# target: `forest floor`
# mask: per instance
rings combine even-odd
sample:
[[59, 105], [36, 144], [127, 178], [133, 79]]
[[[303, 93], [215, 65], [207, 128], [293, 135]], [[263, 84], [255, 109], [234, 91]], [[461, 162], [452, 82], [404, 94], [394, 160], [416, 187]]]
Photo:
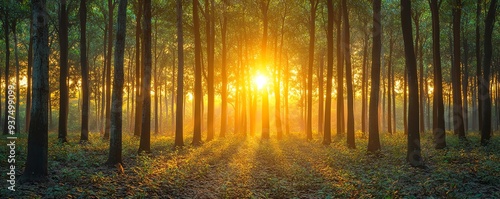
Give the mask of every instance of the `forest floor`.
[[[479, 146], [478, 133], [468, 133], [468, 143], [459, 142], [455, 136], [448, 134], [448, 148], [443, 150], [434, 150], [431, 142], [432, 136], [428, 133], [424, 134], [422, 140], [422, 153], [427, 169], [411, 168], [405, 160], [406, 148], [406, 137], [401, 133], [390, 135], [382, 135], [382, 155], [374, 156], [366, 154], [367, 138], [361, 134], [357, 135], [357, 149], [348, 149], [344, 140], [334, 142], [329, 146], [323, 146], [320, 140], [307, 141], [296, 133], [280, 141], [275, 139], [265, 140], [258, 138], [231, 136], [206, 143], [199, 147], [187, 146], [179, 150], [173, 150], [173, 137], [152, 136], [152, 153], [148, 155], [137, 155], [138, 139], [130, 136], [125, 136], [123, 142], [124, 174], [119, 174], [116, 168], [110, 168], [103, 165], [107, 158], [108, 142], [100, 139], [97, 134], [92, 134], [90, 144], [82, 145], [78, 144], [79, 133], [69, 133], [69, 143], [59, 145], [54, 132], [49, 137], [49, 182], [17, 184], [15, 193], [7, 190], [6, 176], [7, 158], [7, 148], [5, 144], [0, 149], [2, 185], [0, 198], [190, 198], [388, 198], [408, 197], [413, 198], [431, 197], [466, 198], [500, 198], [500, 138], [496, 132], [490, 145], [486, 147]], [[26, 154], [26, 137], [22, 136], [18, 140], [16, 159], [17, 179], [24, 169]]]

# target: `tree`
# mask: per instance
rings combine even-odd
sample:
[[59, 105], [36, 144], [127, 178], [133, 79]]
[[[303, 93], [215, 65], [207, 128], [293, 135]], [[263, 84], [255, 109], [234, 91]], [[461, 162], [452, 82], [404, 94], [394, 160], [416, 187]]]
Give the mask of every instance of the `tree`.
[[338, 9], [337, 17], [336, 18], [335, 23], [336, 21], [337, 36], [336, 40], [337, 50], [336, 54], [337, 56], [337, 97], [337, 137], [340, 138], [343, 136], [344, 130], [344, 94], [343, 71], [344, 69], [342, 51], [341, 43], [342, 33], [341, 31], [342, 9]]
[[405, 60], [407, 70], [409, 93], [408, 123], [408, 129], [407, 142], [408, 146], [407, 151], [407, 160], [411, 166], [416, 167], [423, 167], [423, 162], [421, 156], [420, 140], [419, 129], [419, 123], [413, 121], [418, 121], [419, 115], [418, 81], [417, 78], [417, 67], [414, 49], [412, 32], [411, 17], [411, 0], [401, 0], [401, 20], [404, 44]]
[[195, 119], [194, 125], [193, 138], [192, 145], [201, 145], [202, 142], [201, 137], [201, 120], [202, 114], [201, 110], [202, 96], [202, 82], [201, 75], [202, 71], [201, 62], [201, 48], [200, 29], [198, 9], [199, 4], [198, 0], [193, 0], [193, 24], [194, 32], [195, 54], [195, 83], [194, 94], [195, 92], [194, 99], [194, 121]]
[[308, 93], [307, 100], [307, 125], [306, 130], [307, 138], [308, 140], [312, 140], [312, 91], [312, 79], [314, 60], [314, 54], [315, 36], [316, 22], [315, 24], [316, 18], [316, 12], [319, 1], [317, 0], [310, 0], [310, 16], [309, 23], [310, 21], [309, 32], [309, 60], [307, 82], [308, 82], [307, 89]]
[[87, 18], [87, 11], [86, 0], [80, 0], [80, 10], [79, 8], [80, 16], [80, 59], [82, 78], [82, 114], [81, 133], [80, 142], [84, 142], [88, 141], [89, 125], [89, 107], [90, 101], [89, 78], [89, 74], [87, 54], [86, 26]]
[[453, 62], [451, 70], [453, 99], [453, 121], [454, 131], [460, 139], [464, 140], [466, 139], [465, 134], [463, 118], [462, 102], [460, 76], [461, 78], [460, 69], [460, 21], [462, 5], [461, 0], [454, 0], [453, 9]]
[[46, 9], [46, 0], [31, 0], [32, 7], [33, 30], [33, 47], [34, 51], [33, 68], [33, 99], [31, 109], [31, 118], [29, 128], [27, 154], [27, 158], [24, 172], [22, 178], [25, 181], [45, 180], [48, 174], [47, 164], [48, 154], [48, 124], [49, 74], [49, 57], [48, 34], [48, 28], [49, 20]]
[[326, 93], [325, 106], [324, 129], [323, 144], [328, 146], [331, 142], [331, 108], [332, 88], [333, 66], [333, 27], [334, 19], [333, 8], [333, 4], [332, 0], [328, 0], [327, 3], [328, 14], [327, 29], [327, 80]]
[[106, 100], [105, 105], [106, 116], [105, 125], [105, 129], [103, 138], [105, 139], [109, 139], [110, 126], [111, 118], [110, 111], [111, 113], [111, 57], [113, 46], [112, 47], [113, 31], [113, 13], [114, 5], [112, 1], [113, 0], [108, 0], [108, 39], [106, 59], [107, 59], [106, 66], [106, 72], [105, 76], [106, 82], [106, 91], [105, 95]]
[[491, 136], [491, 112], [492, 106], [490, 90], [490, 71], [492, 63], [492, 37], [495, 17], [497, 6], [497, 0], [492, 0], [489, 7], [485, 22], [484, 51], [484, 57], [483, 74], [482, 83], [480, 88], [481, 92], [480, 98], [482, 102], [483, 108], [481, 111], [483, 121], [481, 129], [481, 143], [483, 146], [487, 145], [490, 140]]
[[208, 103], [207, 122], [207, 141], [213, 140], [214, 136], [214, 60], [215, 50], [214, 46], [215, 34], [215, 13], [214, 4], [215, 4], [213, 0], [205, 0], [206, 29], [207, 39], [207, 67], [208, 71], [207, 84]]
[[141, 29], [142, 11], [143, 11], [142, 7], [143, 5], [142, 0], [137, 0], [134, 5], [136, 18], [135, 39], [135, 59], [136, 65], [135, 69], [136, 73], [135, 80], [136, 89], [135, 94], [136, 94], [135, 119], [134, 132], [134, 136], [140, 136], [142, 124], [142, 112], [143, 102], [142, 87], [141, 80], [143, 76], [143, 68], [141, 62], [142, 53], [141, 42]]
[[354, 109], [353, 86], [351, 60], [351, 54], [349, 24], [349, 18], [347, 6], [347, 0], [342, 0], [343, 27], [343, 34], [342, 38], [344, 42], [343, 43], [343, 48], [344, 56], [346, 67], [346, 74], [347, 96], [347, 104], [348, 102], [347, 111], [348, 112], [347, 119], [347, 143], [348, 147], [352, 149], [356, 148], [355, 145], [354, 119]]
[[434, 85], [433, 106], [433, 130], [435, 149], [442, 149], [446, 147], [446, 140], [444, 112], [443, 95], [441, 64], [440, 41], [439, 14], [439, 6], [437, 0], [430, 0], [430, 5], [432, 17], [432, 38], [433, 42], [432, 46], [433, 54]]
[[[481, 69], [481, 52], [480, 47], [481, 49], [480, 40], [480, 25], [481, 5], [482, 1], [481, 0], [477, 0], [476, 17], [476, 24], [475, 33], [476, 39], [475, 37], [476, 68], [476, 87], [478, 87], [478, 98], [480, 95], [480, 88], [482, 76]], [[482, 104], [481, 99], [478, 99], [478, 105], [477, 110], [479, 110], [477, 116], [473, 120], [477, 119], [478, 123], [478, 130], [481, 130], [482, 122], [482, 116], [481, 112], [482, 108]]]
[[59, 56], [60, 75], [59, 82], [60, 86], [59, 111], [59, 123], [58, 136], [59, 142], [67, 142], [67, 130], [69, 98], [68, 77], [68, 72], [69, 68], [68, 63], [68, 26], [69, 26], [67, 5], [66, 0], [60, 0], [59, 11], [59, 36], [58, 34], [60, 51]]
[[[262, 52], [261, 57], [263, 61], [264, 65], [264, 70], [265, 68], [267, 72], [267, 65], [266, 67], [267, 59], [267, 48], [268, 26], [268, 12], [269, 8], [270, 0], [261, 0], [260, 3], [260, 8], [262, 13], [263, 19], [263, 29], [262, 48], [261, 46]], [[270, 135], [269, 122], [269, 108], [268, 91], [267, 86], [264, 86], [264, 88], [262, 88], [262, 97], [263, 95], [262, 102], [262, 139], [269, 139]]]
[[177, 5], [176, 9], [177, 13], [177, 41], [178, 61], [177, 84], [177, 92], [176, 115], [176, 119], [175, 142], [175, 147], [181, 147], [184, 145], [183, 138], [183, 98], [184, 93], [183, 92], [183, 87], [184, 65], [183, 36], [182, 21], [183, 23], [182, 16], [182, 0], [177, 0]]
[[8, 4], [6, 1], [5, 4], [6, 6], [2, 9], [4, 17], [3, 25], [5, 41], [5, 86], [6, 84], [5, 91], [5, 116], [3, 128], [3, 135], [8, 135], [9, 133], [9, 129], [7, 128], [8, 124], [8, 95], [9, 78], [10, 60], [10, 41], [9, 37], [10, 29], [9, 31], [10, 26], [9, 9]]
[[227, 16], [228, 8], [227, 8], [229, 5], [228, 0], [224, 0], [223, 3], [223, 16], [221, 27], [222, 52], [221, 69], [222, 86], [221, 91], [221, 123], [220, 136], [221, 138], [225, 137], [227, 129], [227, 96], [228, 98], [227, 89]]
[[373, 24], [372, 35], [373, 39], [372, 52], [372, 58], [371, 81], [372, 83], [370, 93], [369, 116], [369, 129], [368, 152], [376, 152], [381, 150], [379, 135], [378, 116], [379, 97], [380, 89], [380, 82], [381, 50], [382, 46], [381, 41], [382, 28], [381, 17], [381, 0], [374, 0], [372, 4], [373, 8]]
[[124, 54], [126, 31], [126, 16], [127, 0], [119, 0], [117, 20], [117, 25], [115, 45], [114, 60], [114, 75], [112, 100], [111, 119], [109, 154], [106, 164], [110, 166], [114, 166], [119, 165], [120, 168], [123, 163], [122, 160], [122, 106], [123, 102], [124, 66]]
[[140, 139], [140, 145], [137, 153], [145, 152], [150, 154], [150, 134], [151, 104], [151, 72], [152, 64], [151, 41], [151, 0], [144, 0], [143, 11], [144, 16], [143, 25], [143, 31], [142, 38], [144, 50], [143, 64], [144, 70], [144, 78], [142, 82], [142, 91], [144, 99], [143, 103], [142, 122], [141, 132]]

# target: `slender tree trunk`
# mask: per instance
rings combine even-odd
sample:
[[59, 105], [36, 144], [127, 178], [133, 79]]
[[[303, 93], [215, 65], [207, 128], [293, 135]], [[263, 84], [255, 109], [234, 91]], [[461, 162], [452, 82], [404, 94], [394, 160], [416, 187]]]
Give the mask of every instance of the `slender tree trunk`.
[[33, 66], [33, 99], [29, 129], [27, 152], [27, 157], [24, 172], [22, 178], [23, 181], [29, 181], [46, 180], [48, 173], [48, 117], [49, 93], [49, 63], [48, 26], [49, 22], [47, 17], [46, 4], [46, 0], [32, 0], [32, 14], [33, 24], [33, 47], [34, 51]]
[[[332, 90], [333, 68], [333, 31], [334, 15], [333, 4], [332, 0], [328, 0], [327, 3], [328, 12], [327, 33], [326, 38], [327, 36], [327, 74], [326, 93], [325, 108], [324, 129], [323, 144], [328, 146], [331, 142], [331, 112]], [[287, 96], [285, 96], [287, 102]]]
[[481, 131], [483, 119], [482, 121], [482, 112], [481, 114], [482, 106], [482, 101], [479, 97], [481, 96], [481, 91], [480, 87], [482, 78], [482, 72], [481, 59], [482, 61], [481, 53], [480, 32], [480, 26], [481, 6], [482, 0], [477, 0], [476, 19], [476, 27], [475, 32], [476, 36], [475, 41], [475, 47], [476, 47], [475, 51], [476, 55], [476, 88], [477, 86], [478, 107], [476, 111], [475, 110], [477, 117], [476, 116], [478, 123], [478, 128], [477, 130]]
[[59, 81], [60, 85], [59, 114], [59, 123], [58, 136], [59, 142], [67, 142], [67, 131], [68, 109], [69, 98], [68, 79], [68, 31], [68, 15], [67, 11], [66, 0], [61, 0], [59, 10], [59, 34], [60, 58], [59, 62], [60, 68], [60, 76]]
[[306, 129], [307, 137], [308, 140], [312, 140], [312, 77], [314, 61], [314, 56], [315, 34], [315, 29], [316, 11], [319, 1], [314, 0], [310, 0], [310, 5], [311, 7], [310, 12], [310, 16], [309, 23], [310, 21], [309, 34], [309, 61], [307, 77], [307, 95], [308, 93], [307, 100], [307, 125]]
[[[368, 102], [367, 93], [368, 88], [367, 90], [368, 85], [367, 80], [368, 79], [367, 75], [367, 71], [368, 65], [367, 67], [368, 48], [368, 44], [369, 36], [368, 31], [364, 31], [363, 50], [363, 54], [362, 75], [362, 101], [361, 122], [361, 131], [364, 133], [368, 132], [366, 131], [367, 107], [367, 100]], [[368, 27], [368, 23], [364, 21], [364, 27]]]
[[[266, 67], [267, 59], [267, 48], [268, 26], [268, 12], [270, 0], [265, 0], [261, 1], [261, 9], [263, 16], [263, 29], [262, 48], [262, 52], [261, 56], [264, 62], [265, 71], [267, 71], [267, 65]], [[262, 96], [263, 96], [262, 101], [262, 134], [261, 139], [268, 139], [270, 138], [269, 119], [269, 109], [268, 90], [267, 85], [263, 87], [262, 93], [263, 91]]]
[[413, 43], [412, 34], [411, 15], [410, 17], [411, 9], [411, 0], [401, 0], [401, 20], [404, 43], [405, 58], [406, 62], [406, 66], [408, 74], [409, 94], [409, 102], [408, 133], [408, 137], [407, 160], [411, 166], [418, 167], [423, 166], [421, 155], [420, 143], [419, 126], [417, 122], [409, 122], [412, 121], [416, 121], [419, 115], [419, 107], [417, 71], [417, 67]]
[[485, 24], [484, 56], [483, 77], [481, 87], [481, 94], [480, 98], [482, 101], [483, 108], [481, 112], [483, 121], [481, 129], [481, 144], [484, 146], [488, 144], [490, 140], [492, 132], [491, 125], [491, 112], [492, 105], [491, 105], [490, 82], [490, 71], [492, 63], [492, 37], [496, 11], [497, 7], [497, 0], [492, 0], [486, 17]]
[[194, 125], [193, 138], [192, 145], [199, 145], [202, 143], [201, 136], [201, 126], [202, 114], [201, 110], [202, 96], [202, 82], [201, 52], [200, 25], [199, 19], [198, 8], [199, 4], [198, 0], [193, 0], [193, 19], [194, 27], [195, 49], [195, 86], [194, 91], [195, 89], [194, 104], [194, 121], [195, 119]]
[[434, 145], [436, 149], [442, 149], [446, 147], [445, 119], [444, 116], [443, 92], [442, 77], [441, 64], [440, 41], [439, 13], [438, 0], [431, 0], [430, 4], [432, 21], [432, 36], [433, 44], [432, 42], [433, 54], [434, 85], [433, 106], [433, 125]]
[[9, 18], [9, 9], [7, 6], [3, 9], [4, 19], [3, 24], [5, 43], [5, 86], [5, 105], [4, 116], [5, 114], [3, 129], [3, 135], [7, 135], [9, 134], [8, 123], [8, 105], [9, 107], [8, 100], [8, 96], [9, 96], [8, 92], [10, 71], [9, 72], [10, 66], [10, 45], [9, 32], [10, 34], [9, 25], [10, 27]]
[[380, 85], [380, 81], [381, 51], [382, 47], [381, 38], [382, 25], [381, 16], [381, 0], [375, 0], [372, 2], [373, 12], [373, 24], [372, 35], [373, 39], [372, 52], [372, 59], [371, 80], [372, 82], [370, 94], [369, 119], [369, 129], [368, 152], [376, 152], [381, 150], [379, 135], [378, 117], [378, 113]]
[[80, 138], [80, 142], [84, 142], [88, 141], [89, 125], [89, 111], [90, 101], [89, 78], [88, 64], [87, 53], [87, 49], [86, 42], [87, 44], [86, 35], [86, 29], [87, 11], [86, 0], [80, 0], [80, 32], [80, 58], [82, 77], [82, 90], [83, 94], [82, 113], [81, 134]]
[[349, 21], [349, 17], [347, 7], [347, 0], [342, 0], [343, 28], [343, 37], [342, 35], [343, 43], [343, 49], [346, 67], [346, 72], [347, 94], [347, 105], [348, 103], [347, 112], [347, 143], [348, 147], [352, 149], [356, 148], [355, 145], [354, 119], [354, 101], [352, 73], [351, 58], [350, 36], [349, 27], [350, 29]]
[[110, 129], [110, 140], [109, 155], [106, 164], [110, 166], [115, 166], [121, 168], [122, 160], [122, 106], [123, 102], [124, 66], [124, 54], [126, 30], [126, 16], [127, 0], [119, 0], [118, 12], [117, 19], [117, 26], [115, 46], [114, 59], [114, 70], [113, 93], [112, 97], [113, 105], [111, 111], [110, 119], [111, 124]]
[[456, 133], [460, 139], [466, 139], [465, 135], [463, 118], [461, 89], [460, 78], [460, 61], [461, 63], [460, 56], [460, 21], [462, 5], [461, 0], [454, 0], [453, 19], [453, 63], [451, 71], [452, 75], [453, 107], [453, 123], [455, 135]]
[[392, 31], [391, 29], [390, 33], [389, 44], [389, 48], [388, 67], [388, 72], [387, 70], [388, 78], [388, 90], [387, 94], [388, 102], [387, 107], [388, 115], [387, 116], [388, 133], [391, 134], [393, 133], [392, 124], [392, 103], [391, 105], [392, 98], [391, 98], [393, 93], [392, 92], [392, 83], [393, 85], [391, 73], [393, 69], [392, 68], [392, 64], [393, 44], [394, 44]]
[[[27, 133], [29, 132], [29, 128], [31, 112], [31, 105], [32, 99], [31, 101], [32, 89], [32, 77], [33, 57], [33, 28], [32, 23], [33, 25], [33, 20], [34, 19], [30, 18], [30, 34], [29, 41], [28, 54], [28, 58], [27, 75], [26, 73], [27, 78], [26, 107], [26, 112], [25, 117], [26, 115], [25, 129]], [[1, 116], [1, 103], [0, 105], [0, 114]], [[1, 121], [1, 117], [0, 116], [0, 121]], [[0, 72], [0, 76], [1, 78], [1, 74]], [[1, 92], [1, 88], [0, 86], [0, 90]]]
[[143, 67], [144, 65], [144, 78], [142, 82], [142, 91], [144, 99], [143, 103], [142, 124], [141, 130], [140, 143], [138, 151], [139, 155], [142, 152], [151, 153], [150, 145], [151, 123], [151, 75], [152, 64], [151, 39], [151, 0], [144, 0], [143, 11], [144, 15], [144, 19], [142, 39], [144, 48]]
[[222, 75], [221, 73], [222, 79], [221, 98], [221, 123], [220, 136], [221, 138], [225, 137], [227, 129], [227, 46], [226, 41], [227, 43], [227, 7], [229, 3], [228, 0], [224, 0], [223, 3], [223, 16], [221, 28], [222, 46], [222, 61], [221, 65], [222, 69], [221, 68]]
[[[177, 0], [177, 5], [176, 9], [177, 13], [177, 51], [178, 56], [177, 89], [176, 119], [175, 136], [175, 147], [181, 147], [184, 145], [183, 136], [183, 115], [182, 111], [183, 101], [183, 85], [184, 63], [183, 40], [183, 32], [182, 21], [183, 23], [182, 14], [182, 0]], [[172, 97], [173, 99], [173, 94]], [[173, 111], [173, 106], [172, 109]]]
[[[466, 133], [468, 130], [468, 80], [469, 76], [468, 72], [469, 68], [468, 63], [468, 44], [467, 39], [465, 36], [463, 40], [463, 59], [462, 68], [463, 72], [462, 79], [462, 86], [463, 106], [463, 111], [464, 129]], [[464, 31], [461, 35], [465, 35]]]
[[207, 78], [208, 109], [207, 116], [207, 141], [213, 140], [214, 136], [214, 124], [213, 126], [214, 120], [214, 54], [215, 54], [214, 50], [215, 30], [214, 32], [215, 23], [215, 19], [214, 15], [215, 11], [213, 8], [214, 4], [213, 0], [205, 0], [205, 13], [206, 25], [207, 47]]
[[135, 71], [136, 75], [135, 82], [135, 91], [136, 95], [135, 106], [135, 111], [134, 132], [134, 136], [139, 137], [141, 133], [142, 121], [142, 110], [143, 104], [142, 85], [143, 72], [142, 61], [142, 52], [141, 32], [142, 34], [141, 28], [142, 14], [143, 10], [142, 8], [143, 4], [143, 0], [137, 0], [137, 3], [134, 5], [136, 18], [135, 37], [135, 56], [136, 56], [135, 60], [136, 64]]
[[338, 9], [336, 20], [337, 38], [336, 42], [337, 48], [337, 84], [337, 136], [340, 140], [344, 135], [344, 96], [343, 98], [344, 93], [343, 88], [344, 88], [343, 77], [343, 66], [344, 61], [343, 60], [341, 42], [342, 36], [341, 27], [342, 13], [342, 9]]
[[287, 7], [288, 6], [284, 5], [285, 8], [284, 13], [282, 18], [281, 29], [280, 49], [279, 62], [279, 66], [275, 65], [275, 75], [276, 75], [274, 84], [275, 100], [275, 120], [277, 132], [277, 139], [282, 139], [283, 135], [283, 132], [281, 116], [281, 90], [280, 86], [281, 82], [281, 74], [282, 58], [284, 42], [284, 38], [285, 30], [284, 32], [285, 25], [285, 21], [287, 14]]
[[158, 75], [159, 75], [157, 63], [158, 63], [157, 46], [158, 41], [157, 39], [158, 29], [157, 25], [157, 21], [155, 19], [155, 25], [154, 44], [154, 71], [153, 76], [154, 86], [153, 84], [154, 90], [154, 113], [155, 117], [154, 122], [154, 129], [155, 135], [158, 135], [159, 130], [159, 126], [158, 119], [159, 121], [158, 106], [158, 98], [160, 94], [160, 92], [158, 92], [158, 85], [159, 87], [158, 79]]
[[106, 64], [106, 100], [105, 109], [106, 115], [105, 128], [104, 135], [103, 139], [109, 139], [109, 135], [111, 118], [111, 57], [113, 46], [112, 47], [113, 33], [113, 13], [114, 5], [112, 1], [113, 0], [108, 0], [108, 39], [107, 60], [108, 60]]
[[323, 74], [324, 68], [324, 56], [322, 52], [320, 56], [320, 61], [318, 71], [318, 82], [319, 86], [318, 101], [318, 134], [323, 134], [323, 125], [324, 107], [324, 92], [323, 88], [324, 80]]
[[[19, 110], [20, 92], [20, 82], [19, 78], [20, 74], [19, 57], [18, 45], [17, 30], [17, 19], [12, 22], [13, 27], [14, 45], [15, 62], [16, 66], [16, 83], [15, 90], [16, 88], [15, 106], [15, 110]], [[18, 134], [20, 133], [19, 122], [20, 124], [19, 115], [19, 111], [15, 111], [15, 133]]]

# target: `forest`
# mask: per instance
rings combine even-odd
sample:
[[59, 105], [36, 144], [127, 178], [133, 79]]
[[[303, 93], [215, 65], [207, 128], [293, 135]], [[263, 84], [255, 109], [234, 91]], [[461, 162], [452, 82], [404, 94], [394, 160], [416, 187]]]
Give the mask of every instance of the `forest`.
[[0, 149], [1, 182], [0, 198], [500, 198], [500, 52], [499, 4], [497, 0], [251, 0], [78, 0], [1, 0], [0, 5], [0, 125], [2, 145]]

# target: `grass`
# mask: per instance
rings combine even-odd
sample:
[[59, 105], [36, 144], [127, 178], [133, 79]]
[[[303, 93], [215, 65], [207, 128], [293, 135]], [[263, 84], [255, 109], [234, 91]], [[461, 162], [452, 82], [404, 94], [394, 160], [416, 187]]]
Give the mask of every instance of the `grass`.
[[[348, 149], [344, 140], [334, 142], [329, 146], [323, 146], [320, 140], [307, 141], [298, 134], [293, 134], [282, 140], [261, 140], [257, 138], [233, 136], [206, 143], [199, 147], [188, 146], [180, 150], [173, 150], [173, 137], [152, 136], [152, 154], [137, 156], [138, 138], [125, 136], [123, 142], [124, 174], [118, 174], [116, 169], [103, 166], [107, 158], [108, 142], [100, 139], [97, 134], [92, 134], [90, 144], [82, 145], [78, 144], [79, 135], [71, 132], [68, 144], [58, 144], [56, 135], [52, 132], [49, 137], [49, 181], [44, 183], [33, 183], [17, 184], [15, 193], [8, 191], [6, 182], [2, 180], [4, 186], [0, 192], [0, 197], [21, 198], [401, 198], [443, 197], [458, 198], [500, 198], [500, 139], [496, 135], [488, 147], [479, 146], [479, 135], [475, 133], [468, 133], [469, 143], [459, 142], [455, 136], [448, 134], [448, 148], [441, 150], [432, 149], [431, 135], [425, 133], [422, 138], [422, 154], [428, 169], [411, 168], [405, 160], [406, 146], [406, 138], [403, 134], [382, 135], [382, 156], [373, 156], [366, 153], [367, 138], [358, 133], [356, 139], [358, 149]], [[23, 170], [26, 154], [26, 137], [21, 136], [17, 143], [16, 165], [17, 180]], [[2, 173], [7, 173], [7, 148], [4, 144], [0, 149], [0, 154]]]

